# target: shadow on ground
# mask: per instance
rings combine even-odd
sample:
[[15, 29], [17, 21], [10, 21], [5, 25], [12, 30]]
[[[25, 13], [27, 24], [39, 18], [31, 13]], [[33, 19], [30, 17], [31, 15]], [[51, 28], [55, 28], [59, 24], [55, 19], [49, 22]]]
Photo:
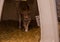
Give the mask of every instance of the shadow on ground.
[[14, 22], [10, 22], [6, 21], [8, 22], [5, 21], [3, 22], [1, 22], [0, 25], [0, 42], [39, 42], [40, 38], [40, 28], [36, 27], [34, 27], [30, 28], [28, 32], [25, 32], [24, 29], [19, 29], [18, 27], [18, 23], [13, 21]]

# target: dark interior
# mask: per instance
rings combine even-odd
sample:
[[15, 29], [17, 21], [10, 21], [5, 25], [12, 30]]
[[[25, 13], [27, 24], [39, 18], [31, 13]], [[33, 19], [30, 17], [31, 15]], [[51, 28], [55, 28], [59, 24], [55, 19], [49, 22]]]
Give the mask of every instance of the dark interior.
[[[19, 6], [20, 0], [5, 0], [3, 8], [1, 21], [9, 23], [10, 24], [14, 21], [17, 25], [19, 22], [18, 23], [19, 19], [19, 13], [20, 15], [19, 11], [20, 13]], [[36, 21], [35, 16], [39, 15], [37, 3], [37, 0], [28, 0], [27, 2], [30, 8], [31, 14], [30, 12], [32, 20], [31, 21], [30, 25], [33, 26], [31, 25], [37, 26], [37, 25]], [[8, 21], [9, 22], [7, 22], [7, 21]]]
[[[2, 12], [2, 20], [15, 20], [15, 21], [18, 21], [19, 18], [18, 17], [20, 13], [17, 13], [17, 9], [19, 9], [19, 3], [20, 1], [13, 1], [13, 0], [10, 0], [8, 1], [8, 0], [5, 0], [5, 2], [4, 2], [3, 12]], [[38, 15], [39, 13], [38, 13], [38, 6], [37, 6], [37, 1], [36, 0], [33, 1], [33, 3], [31, 3], [32, 2], [31, 0], [30, 1], [28, 1], [29, 3], [28, 3], [29, 4], [30, 10], [31, 11], [31, 17], [32, 17], [32, 20], [35, 20], [35, 16]], [[20, 10], [18, 10], [19, 12]], [[31, 1], [31, 2], [30, 1]]]

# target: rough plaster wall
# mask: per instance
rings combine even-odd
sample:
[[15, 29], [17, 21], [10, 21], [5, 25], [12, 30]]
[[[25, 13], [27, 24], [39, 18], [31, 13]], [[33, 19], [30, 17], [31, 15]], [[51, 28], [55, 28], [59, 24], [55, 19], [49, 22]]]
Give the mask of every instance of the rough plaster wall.
[[[16, 7], [17, 6], [15, 2], [10, 0], [11, 1], [5, 1], [2, 14], [2, 20], [16, 20], [17, 22], [18, 18], [19, 20], [17, 12]], [[38, 0], [34, 0], [34, 3], [30, 5], [31, 16], [34, 21], [36, 15], [38, 15], [38, 11], [37, 2], [36, 1]]]
[[14, 2], [13, 1], [9, 2], [10, 1], [5, 1], [3, 9], [2, 18], [4, 20], [18, 20], [18, 16], [16, 15], [18, 15], [16, 10], [16, 6]]
[[30, 4], [31, 14], [33, 20], [34, 20], [36, 15], [39, 15], [38, 9], [37, 0], [34, 0], [34, 2], [31, 6]]

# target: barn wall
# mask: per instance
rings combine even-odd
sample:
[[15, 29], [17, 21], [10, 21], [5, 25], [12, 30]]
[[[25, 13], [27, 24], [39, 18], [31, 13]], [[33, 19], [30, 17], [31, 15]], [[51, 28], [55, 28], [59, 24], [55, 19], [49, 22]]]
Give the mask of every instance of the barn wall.
[[18, 17], [16, 13], [17, 13], [16, 8], [16, 7], [15, 3], [11, 1], [12, 2], [6, 1], [5, 1], [2, 14], [2, 20], [18, 20]]

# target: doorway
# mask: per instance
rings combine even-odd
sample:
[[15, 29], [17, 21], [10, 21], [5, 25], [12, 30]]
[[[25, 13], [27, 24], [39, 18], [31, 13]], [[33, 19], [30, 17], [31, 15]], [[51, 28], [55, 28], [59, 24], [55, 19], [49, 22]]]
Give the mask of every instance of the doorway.
[[[19, 22], [19, 19], [22, 19], [22, 18], [19, 18], [19, 15], [21, 10], [19, 9], [19, 6], [20, 4], [19, 3], [20, 1], [19, 0], [17, 1], [17, 0], [9, 0], [9, 1], [8, 0], [5, 0], [5, 2], [4, 2], [3, 11], [2, 11], [2, 18], [1, 19], [2, 21], [0, 22], [0, 27], [1, 27], [0, 30], [1, 32], [0, 32], [1, 34], [0, 35], [1, 37], [0, 37], [0, 40], [1, 42], [39, 42], [40, 41], [40, 36], [41, 34], [40, 34], [40, 26], [39, 26], [40, 24], [39, 25], [37, 21], [39, 21], [39, 11], [38, 10], [37, 0], [32, 1], [32, 0], [29, 1], [27, 2], [28, 3], [29, 7], [30, 10], [29, 10], [30, 11], [30, 15], [31, 15], [31, 20], [29, 24], [29, 27], [27, 32], [25, 32], [25, 28], [19, 24], [21, 24], [21, 22]], [[21, 26], [21, 28], [18, 27]], [[31, 2], [30, 2], [31, 1]], [[23, 24], [22, 24], [23, 25]]]

